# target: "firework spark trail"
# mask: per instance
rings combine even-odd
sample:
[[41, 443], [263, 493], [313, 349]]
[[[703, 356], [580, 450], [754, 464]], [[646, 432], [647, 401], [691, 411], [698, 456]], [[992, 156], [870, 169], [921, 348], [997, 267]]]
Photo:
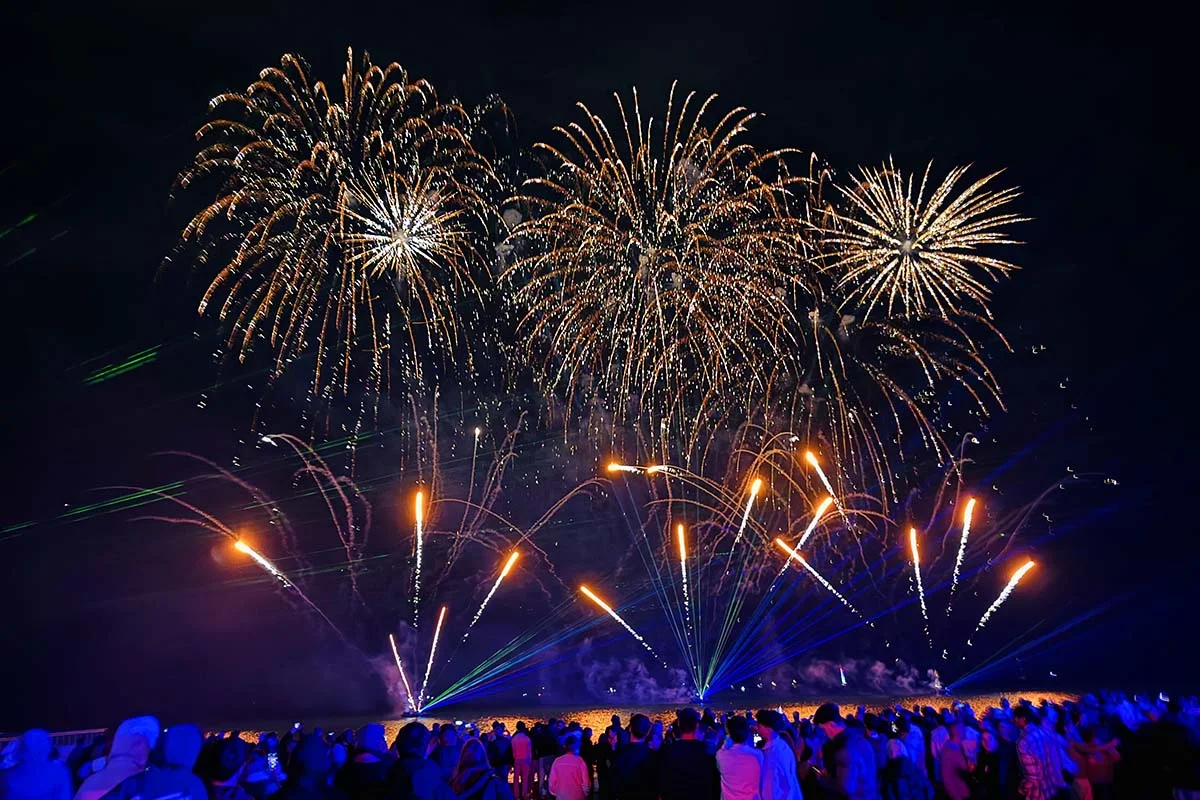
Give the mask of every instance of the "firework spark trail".
[[[803, 547], [807, 540], [815, 530], [823, 516], [830, 506], [834, 501], [832, 496], [827, 496], [818, 506], [814, 513], [813, 517], [799, 541], [796, 550], [798, 551]], [[787, 571], [789, 563], [785, 562], [772, 585], [770, 590], [773, 590], [777, 582]]]
[[397, 668], [406, 693], [406, 702], [410, 709], [414, 710], [414, 699], [398, 650], [394, 635], [389, 633], [389, 639]]
[[808, 539], [814, 531], [825, 513], [834, 502], [833, 496], [827, 496], [818, 506], [811, 521], [807, 527], [799, 542], [798, 548], [802, 548]]
[[655, 651], [644, 638], [635, 630], [610, 606], [594, 593], [585, 585], [581, 585], [579, 590], [590, 599], [623, 627], [649, 652], [658, 660], [662, 660]]
[[435, 658], [439, 638], [447, 611], [447, 606], [442, 606], [439, 615], [431, 645], [429, 657], [422, 684], [418, 701], [418, 711], [424, 703], [428, 681], [431, 673]]
[[613, 462], [608, 464], [606, 468], [608, 472], [612, 473], [617, 472], [623, 472], [637, 474], [641, 474], [647, 471], [639, 466], [633, 465], [629, 465]]
[[238, 551], [248, 555], [261, 567], [268, 573], [279, 580], [285, 587], [292, 588], [293, 585], [283, 572], [278, 569], [273, 563], [243, 541], [239, 539], [235, 543], [235, 547]]
[[762, 483], [761, 479], [757, 478], [753, 481], [739, 528], [731, 548], [736, 547], [743, 535], [749, 520], [755, 498], [761, 489]]
[[[1021, 580], [1035, 565], [1035, 561], [1029, 560], [1017, 570], [997, 598], [985, 612], [977, 625], [972, 637], [982, 629], [994, 614], [1003, 604], [1017, 587]], [[968, 638], [967, 646], [973, 646], [973, 642]]]
[[686, 544], [684, 524], [679, 523], [677, 527], [677, 540], [680, 563], [682, 588], [685, 612], [685, 634], [690, 638], [692, 626], [691, 619], [691, 606], [688, 577]]
[[920, 560], [916, 530], [913, 526], [910, 530], [909, 538], [912, 561], [914, 570], [920, 603], [921, 610], [924, 621], [927, 638], [931, 638], [929, 619], [921, 571]]
[[974, 498], [969, 498], [964, 513], [963, 523], [959, 546], [956, 556], [953, 572], [949, 598], [947, 604], [946, 615], [950, 617], [953, 599], [959, 582], [961, 567], [965, 558], [973, 512], [976, 502]]
[[415, 561], [413, 599], [413, 626], [415, 630], [418, 626], [418, 618], [420, 595], [420, 589], [423, 555], [423, 518], [424, 514], [423, 503], [423, 491], [417, 491], [415, 498]]
[[469, 635], [470, 629], [474, 627], [477, 622], [495, 594], [504, 578], [508, 575], [518, 558], [520, 552], [514, 551], [510, 556], [505, 565], [468, 626], [468, 631], [464, 634], [463, 639], [466, 640]]
[[816, 456], [810, 451], [805, 451], [805, 458], [806, 462], [815, 469], [823, 485], [829, 493], [831, 500], [836, 506], [840, 514], [844, 517], [844, 510], [841, 504], [836, 498], [836, 494], [831, 483], [822, 468]]
[[793, 559], [797, 561], [825, 588], [853, 613], [861, 618], [863, 615], [836, 588], [803, 558], [801, 554], [786, 544], [782, 539], [777, 537], [775, 541], [776, 545], [788, 555], [788, 564]]

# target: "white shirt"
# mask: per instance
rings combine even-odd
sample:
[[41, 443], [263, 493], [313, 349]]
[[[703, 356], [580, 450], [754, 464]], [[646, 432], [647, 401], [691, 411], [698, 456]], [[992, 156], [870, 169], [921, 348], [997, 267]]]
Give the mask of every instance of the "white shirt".
[[716, 754], [717, 767], [720, 774], [721, 800], [761, 800], [760, 792], [764, 757], [761, 751], [746, 743], [741, 743], [719, 750]]
[[586, 800], [591, 787], [590, 775], [587, 765], [581, 757], [569, 752], [556, 758], [551, 766], [549, 778], [549, 791], [558, 800]]
[[795, 755], [785, 741], [775, 738], [764, 746], [762, 750], [764, 760], [761, 784], [761, 800], [802, 800], [802, 794], [797, 780]]

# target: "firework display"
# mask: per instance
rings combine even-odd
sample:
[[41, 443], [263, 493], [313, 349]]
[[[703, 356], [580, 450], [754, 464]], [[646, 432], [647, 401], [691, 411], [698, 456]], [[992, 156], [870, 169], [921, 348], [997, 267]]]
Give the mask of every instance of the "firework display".
[[495, 179], [489, 162], [471, 144], [472, 116], [456, 103], [440, 101], [431, 83], [410, 77], [397, 63], [378, 67], [365, 54], [358, 63], [349, 51], [339, 94], [311, 76], [305, 60], [289, 53], [243, 91], [218, 95], [210, 104], [214, 117], [196, 132], [200, 148], [192, 165], [179, 175], [178, 189], [216, 183], [216, 198], [195, 215], [180, 237], [203, 267], [216, 267], [198, 309], [215, 314], [227, 328], [227, 346], [243, 361], [258, 347], [270, 350], [271, 375], [276, 378], [303, 358], [312, 395], [323, 398], [361, 384], [369, 391], [385, 390], [394, 365], [417, 384], [430, 359], [455, 359], [467, 342], [467, 309], [483, 297], [477, 280], [488, 273], [478, 249], [492, 211], [484, 196]]
[[800, 221], [786, 213], [788, 184], [780, 152], [758, 152], [742, 135], [756, 115], [738, 107], [718, 117], [712, 110], [716, 97], [701, 99], [689, 93], [679, 103], [673, 89], [660, 122], [645, 118], [636, 91], [630, 104], [616, 97], [621, 126], [615, 129], [582, 104], [585, 121], [555, 129], [564, 143], [535, 145], [551, 163], [546, 176], [529, 181], [521, 200], [532, 212], [510, 235], [528, 251], [500, 276], [524, 312], [516, 331], [528, 340], [544, 391], [564, 394], [568, 402], [603, 402], [619, 423], [642, 424], [657, 452], [667, 453], [666, 437], [692, 434], [708, 414], [725, 414], [729, 404], [765, 391], [798, 344], [796, 312], [789, 302], [796, 279], [793, 261], [799, 258]]
[[[270, 351], [271, 376], [302, 369], [314, 396], [403, 397], [399, 464], [367, 478], [356, 459], [339, 471], [323, 455], [388, 432], [362, 431], [329, 443], [276, 433], [257, 442], [285, 450], [294, 485], [310, 483], [340, 541], [328, 542], [330, 524], [299, 531], [272, 497], [239, 473], [210, 463], [206, 476], [244, 492], [271, 538], [264, 547], [287, 571], [240, 539], [217, 511], [171, 488], [146, 491], [188, 513], [150, 517], [220, 533], [364, 654], [388, 643], [408, 712], [491, 694], [557, 658], [573, 636], [646, 651], [663, 677], [703, 699], [843, 635], [866, 637], [885, 650], [903, 638], [918, 655], [958, 661], [1034, 565], [1021, 566], [970, 630], [958, 618], [979, 613], [995, 567], [1027, 552], [1031, 516], [1056, 490], [1025, 503], [980, 498], [988, 480], [953, 442], [966, 423], [981, 431], [1003, 403], [989, 355], [1009, 348], [989, 308], [993, 287], [1018, 267], [993, 255], [1023, 218], [1009, 210], [1019, 192], [994, 187], [998, 172], [964, 185], [967, 168], [910, 175], [891, 164], [847, 174], [790, 149], [762, 150], [749, 139], [756, 113], [672, 87], [662, 115], [649, 116], [635, 90], [609, 120], [580, 103], [581, 116], [532, 146], [519, 181], [499, 177], [501, 158], [480, 152], [477, 117], [394, 64], [381, 67], [349, 55], [340, 96], [311, 78], [305, 61], [289, 54], [242, 92], [217, 96], [194, 163], [178, 179], [184, 189], [216, 182], [216, 196], [182, 231], [202, 269], [215, 265], [199, 306], [225, 323], [228, 349], [244, 360], [258, 347]], [[371, 540], [371, 495], [391, 511], [386, 545]], [[344, 577], [348, 591], [306, 596], [316, 575]], [[484, 330], [501, 339], [494, 361], [473, 356]], [[434, 363], [457, 365], [458, 383], [426, 380]], [[486, 367], [498, 392], [485, 393], [464, 376]], [[426, 655], [419, 685], [410, 686], [403, 661], [418, 665]], [[944, 599], [947, 613], [931, 618], [928, 604]], [[537, 619], [512, 632], [511, 617]]]

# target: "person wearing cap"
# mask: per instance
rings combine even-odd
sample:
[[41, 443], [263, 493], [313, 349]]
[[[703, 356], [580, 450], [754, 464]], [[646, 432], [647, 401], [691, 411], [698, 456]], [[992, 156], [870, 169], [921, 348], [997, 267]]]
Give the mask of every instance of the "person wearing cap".
[[759, 734], [764, 741], [762, 749], [763, 761], [761, 784], [761, 800], [802, 800], [802, 793], [797, 779], [795, 755], [789, 742], [779, 735], [787, 728], [786, 720], [780, 712], [766, 709], [758, 711], [755, 717]]
[[823, 759], [827, 772], [827, 789], [836, 796], [853, 800], [876, 800], [880, 798], [875, 752], [864, 736], [860, 728], [849, 728], [844, 721], [836, 704], [826, 703], [818, 708], [814, 715], [813, 721], [829, 739], [823, 747]]
[[732, 744], [717, 751], [716, 761], [720, 779], [721, 800], [760, 800], [764, 757], [762, 753], [750, 743], [750, 724], [745, 717], [735, 715], [726, 720], [725, 727]]
[[709, 750], [707, 743], [699, 737], [700, 714], [693, 708], [684, 708], [678, 712], [675, 728], [677, 739], [664, 748], [661, 755], [662, 766], [660, 776], [661, 796], [663, 800], [717, 800], [720, 789], [720, 780], [715, 757]]

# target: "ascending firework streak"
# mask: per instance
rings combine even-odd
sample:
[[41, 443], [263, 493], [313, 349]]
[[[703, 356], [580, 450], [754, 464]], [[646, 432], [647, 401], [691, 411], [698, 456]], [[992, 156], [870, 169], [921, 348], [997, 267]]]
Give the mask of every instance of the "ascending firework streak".
[[[1035, 566], [1035, 561], [1029, 560], [1015, 572], [1010, 580], [997, 598], [986, 611], [981, 618], [972, 636], [980, 631], [1015, 589], [1025, 574]], [[967, 646], [973, 646], [973, 642], [968, 638]]]
[[418, 700], [418, 710], [423, 705], [428, 681], [435, 658], [436, 650], [444, 620], [447, 611], [447, 607], [443, 606], [440, 611], [431, 646], [428, 662]]
[[280, 581], [284, 586], [289, 588], [293, 586], [287, 577], [271, 562], [243, 541], [239, 539], [235, 543], [235, 547], [238, 551], [248, 555], [264, 569], [268, 573]]
[[423, 491], [417, 491], [415, 498], [415, 558], [413, 602], [413, 626], [415, 630], [418, 626], [419, 598], [423, 556]]
[[753, 505], [755, 498], [761, 489], [762, 483], [761, 479], [756, 478], [753, 482], [741, 522], [733, 543], [733, 547], [736, 547], [742, 536], [746, 527]]
[[685, 534], [684, 526], [681, 522], [677, 527], [677, 539], [680, 563], [686, 623], [686, 630], [690, 631], [691, 626], [690, 611], [690, 599], [688, 579]]
[[607, 472], [625, 472], [637, 474], [643, 474], [646, 470], [639, 466], [633, 465], [628, 465], [612, 462], [607, 465]]
[[603, 610], [622, 626], [649, 652], [657, 659], [661, 661], [658, 655], [642, 636], [631, 627], [615, 610], [596, 595], [585, 585], [581, 585], [579, 590]]
[[468, 630], [463, 637], [464, 642], [468, 637], [470, 629], [477, 623], [484, 611], [495, 594], [504, 578], [507, 576], [518, 559], [519, 553], [515, 550], [511, 555], [468, 626]]
[[836, 500], [836, 494], [831, 483], [822, 468], [816, 456], [810, 451], [805, 451], [805, 460], [815, 469], [822, 483], [829, 493], [831, 499], [836, 505], [839, 511], [844, 517], [844, 510], [840, 502]]
[[915, 527], [911, 528], [909, 537], [911, 553], [921, 609], [925, 624], [925, 630], [927, 637], [931, 637], [928, 614], [920, 565], [920, 559], [917, 538], [917, 533]]
[[861, 613], [826, 579], [802, 557], [800, 553], [790, 547], [780, 538], [776, 537], [775, 544], [789, 556], [788, 564], [793, 559], [797, 561], [823, 586], [853, 613], [861, 617]]
[[967, 544], [974, 507], [976, 502], [974, 498], [969, 498], [964, 513], [963, 526], [958, 550], [952, 576], [952, 582], [946, 612], [947, 616], [950, 616], [953, 598], [959, 581], [961, 566], [966, 555]]
[[393, 634], [389, 634], [389, 638], [396, 665], [398, 669], [400, 677], [406, 693], [406, 702], [412, 710], [418, 710], [415, 706], [415, 699], [413, 695], [403, 667], [394, 636]]
[[[827, 496], [818, 506], [814, 513], [814, 517], [810, 522], [800, 540], [797, 546], [797, 550], [803, 547], [806, 541], [815, 530], [825, 512], [834, 501], [832, 496]], [[785, 574], [789, 566], [789, 562], [785, 562], [778, 575], [776, 581]]]
[[802, 548], [807, 540], [814, 531], [824, 514], [834, 502], [833, 496], [828, 496], [819, 504], [815, 512], [812, 520], [807, 527], [799, 542], [798, 547]]

